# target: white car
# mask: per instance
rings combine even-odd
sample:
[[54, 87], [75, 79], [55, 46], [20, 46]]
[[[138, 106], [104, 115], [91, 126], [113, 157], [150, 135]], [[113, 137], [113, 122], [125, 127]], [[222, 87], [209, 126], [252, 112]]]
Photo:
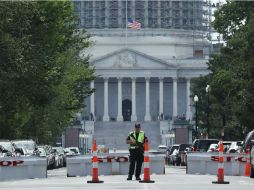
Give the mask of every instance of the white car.
[[167, 150], [167, 146], [165, 145], [159, 145], [157, 149], [159, 153], [160, 152], [166, 153]]
[[80, 155], [80, 151], [79, 151], [78, 147], [68, 147], [64, 149], [65, 152], [67, 156], [73, 156]]

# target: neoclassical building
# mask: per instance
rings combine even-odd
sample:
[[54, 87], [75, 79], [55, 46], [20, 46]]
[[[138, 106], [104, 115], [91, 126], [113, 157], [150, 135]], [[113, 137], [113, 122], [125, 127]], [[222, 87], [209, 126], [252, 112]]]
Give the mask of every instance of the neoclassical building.
[[[170, 119], [183, 116], [190, 120], [192, 116], [191, 111], [192, 102], [191, 99], [191, 79], [207, 74], [208, 71], [203, 59], [174, 59], [167, 61], [160, 59], [156, 56], [138, 50], [130, 47], [123, 47], [117, 50], [93, 59], [91, 63], [95, 66], [96, 70], [97, 79], [91, 83], [91, 87], [96, 89], [95, 95], [93, 93], [87, 103], [87, 114], [92, 113], [95, 117], [97, 121], [153, 121], [158, 120], [158, 116], [163, 115], [164, 119]], [[150, 44], [151, 52], [158, 53], [165, 49], [157, 45], [151, 46]], [[139, 46], [141, 44], [137, 42]]]
[[[90, 64], [94, 66], [97, 78], [91, 82], [91, 88], [95, 88], [95, 92], [90, 97], [86, 99], [85, 118], [89, 120], [92, 114], [95, 119], [94, 128], [104, 125], [108, 122], [120, 122], [137, 121], [146, 123], [153, 122], [160, 120], [172, 121], [176, 118], [184, 118], [188, 120], [192, 120], [193, 103], [191, 97], [191, 79], [204, 75], [209, 73], [206, 63], [211, 51], [211, 45], [207, 38], [209, 35], [208, 23], [209, 19], [208, 15], [209, 11], [207, 7], [209, 0], [195, 0], [191, 1], [171, 0], [87, 0], [83, 1], [74, 1], [75, 10], [80, 19], [78, 24], [81, 29], [85, 29], [91, 36], [94, 45], [82, 53], [91, 55]], [[138, 30], [126, 28], [126, 18], [128, 17], [141, 23], [141, 29]], [[162, 124], [158, 124], [162, 128]]]

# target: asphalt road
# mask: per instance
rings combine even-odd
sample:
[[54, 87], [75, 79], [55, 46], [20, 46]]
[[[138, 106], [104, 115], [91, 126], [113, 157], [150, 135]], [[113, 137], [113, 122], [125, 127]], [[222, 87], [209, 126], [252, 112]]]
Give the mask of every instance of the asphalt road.
[[4, 189], [13, 190], [70, 190], [74, 189], [91, 190], [122, 190], [120, 189], [129, 190], [149, 190], [147, 189], [156, 190], [218, 190], [247, 190], [254, 189], [254, 180], [248, 177], [230, 176], [226, 176], [225, 180], [231, 183], [227, 185], [212, 184], [212, 181], [216, 180], [216, 176], [204, 175], [186, 175], [184, 167], [166, 167], [166, 175], [151, 175], [151, 179], [156, 181], [154, 184], [142, 184], [134, 180], [132, 181], [126, 181], [126, 176], [121, 175], [115, 176], [100, 176], [99, 178], [105, 182], [102, 184], [87, 184], [87, 180], [91, 180], [91, 176], [85, 177], [78, 177], [66, 178], [66, 169], [64, 168], [48, 171], [48, 179], [35, 179], [12, 181], [4, 182], [0, 182], [0, 190]]

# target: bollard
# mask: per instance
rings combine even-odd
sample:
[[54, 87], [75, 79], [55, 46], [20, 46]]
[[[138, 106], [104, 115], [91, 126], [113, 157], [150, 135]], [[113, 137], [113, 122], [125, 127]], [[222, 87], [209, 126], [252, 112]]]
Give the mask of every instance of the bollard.
[[223, 162], [224, 162], [223, 154], [224, 146], [223, 148], [223, 143], [221, 140], [219, 147], [219, 155], [218, 164], [217, 177], [217, 181], [214, 181], [211, 183], [216, 184], [229, 184], [229, 182], [225, 181], [224, 180], [224, 166]]
[[87, 181], [87, 183], [104, 183], [104, 181], [100, 181], [98, 177], [98, 172], [99, 174], [98, 168], [98, 164], [97, 149], [96, 140], [94, 140], [93, 143], [93, 148], [92, 152], [93, 150], [92, 166], [92, 179], [91, 181]]
[[146, 139], [144, 146], [144, 176], [143, 180], [139, 181], [139, 183], [154, 183], [155, 181], [150, 180], [150, 170], [149, 161], [150, 163], [149, 156], [149, 147], [148, 142]]

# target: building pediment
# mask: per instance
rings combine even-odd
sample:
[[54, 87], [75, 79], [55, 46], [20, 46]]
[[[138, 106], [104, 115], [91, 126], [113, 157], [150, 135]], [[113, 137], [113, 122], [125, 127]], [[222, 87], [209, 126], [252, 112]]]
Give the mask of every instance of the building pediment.
[[106, 55], [95, 59], [91, 61], [91, 64], [97, 69], [177, 69], [177, 66], [149, 55], [128, 48], [124, 48], [124, 49], [119, 50]]

